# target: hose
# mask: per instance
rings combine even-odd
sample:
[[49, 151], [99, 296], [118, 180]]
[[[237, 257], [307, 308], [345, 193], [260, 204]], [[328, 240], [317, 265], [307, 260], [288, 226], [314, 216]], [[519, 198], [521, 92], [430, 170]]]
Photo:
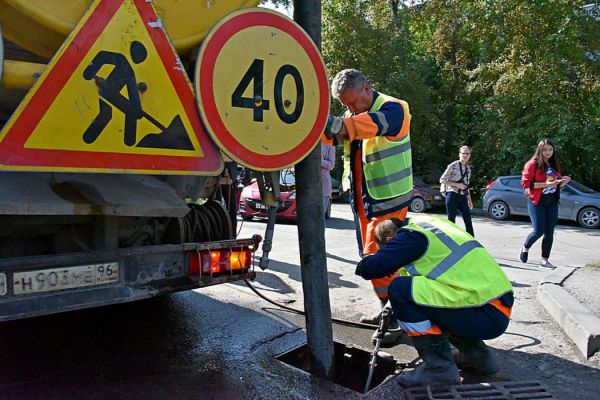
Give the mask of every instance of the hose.
[[[270, 299], [259, 292], [248, 280], [244, 280], [245, 284], [257, 295], [261, 298], [270, 303], [287, 311], [301, 315], [305, 315], [304, 311], [292, 308], [276, 302]], [[363, 323], [342, 319], [335, 318], [331, 318], [332, 322], [340, 325], [359, 328], [362, 329], [368, 329], [370, 330], [379, 328], [379, 325]], [[416, 362], [421, 358], [417, 357], [417, 358], [407, 363], [396, 363], [403, 370], [406, 368], [416, 368]], [[374, 354], [379, 354], [379, 349], [377, 345]], [[368, 389], [368, 385], [365, 392], [365, 394]]]
[[[257, 295], [264, 300], [274, 305], [290, 312], [302, 315], [306, 315], [304, 311], [289, 307], [282, 304], [278, 303], [259, 292], [248, 280], [244, 280], [245, 284]], [[332, 322], [341, 325], [359, 328], [362, 329], [368, 329], [372, 330], [378, 328], [378, 325], [362, 323], [343, 319], [331, 318]]]

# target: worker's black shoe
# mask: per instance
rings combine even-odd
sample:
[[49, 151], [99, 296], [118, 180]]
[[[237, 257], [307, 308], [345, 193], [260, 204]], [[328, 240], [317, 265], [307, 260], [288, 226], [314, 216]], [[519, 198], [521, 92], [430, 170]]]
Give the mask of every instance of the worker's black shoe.
[[416, 349], [423, 362], [410, 372], [402, 372], [397, 378], [398, 382], [405, 387], [422, 386], [434, 384], [445, 385], [452, 385], [461, 383], [459, 372], [453, 358], [447, 335], [425, 335], [412, 337]]
[[454, 361], [461, 370], [480, 375], [493, 375], [501, 370], [493, 354], [488, 346], [481, 340], [468, 339], [452, 336], [448, 338], [451, 344], [459, 350], [454, 356]]

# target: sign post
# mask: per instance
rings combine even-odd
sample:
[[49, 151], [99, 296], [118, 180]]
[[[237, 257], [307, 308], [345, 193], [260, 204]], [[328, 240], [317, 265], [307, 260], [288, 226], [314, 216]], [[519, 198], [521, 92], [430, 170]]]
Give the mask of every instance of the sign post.
[[[319, 376], [330, 379], [334, 376], [334, 348], [330, 305], [324, 232], [324, 211], [322, 207], [321, 156], [320, 146], [318, 146], [296, 167], [298, 223], [302, 280], [306, 315], [307, 339], [312, 372]], [[294, 0], [294, 19], [308, 32], [315, 42], [320, 46], [321, 42], [321, 0]]]

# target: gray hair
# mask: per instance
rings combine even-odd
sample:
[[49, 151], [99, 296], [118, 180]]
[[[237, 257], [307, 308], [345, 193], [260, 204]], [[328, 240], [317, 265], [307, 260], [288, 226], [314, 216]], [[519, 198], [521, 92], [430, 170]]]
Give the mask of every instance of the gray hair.
[[400, 228], [406, 224], [404, 222], [396, 218], [391, 218], [381, 222], [376, 226], [374, 231], [375, 237], [376, 242], [379, 247], [383, 247], [387, 242], [387, 237], [393, 237]]
[[359, 71], [355, 69], [346, 69], [339, 72], [335, 77], [332, 82], [331, 87], [331, 91], [334, 98], [338, 99], [345, 92], [350, 89], [355, 89], [359, 88], [363, 85], [368, 82], [367, 78]]

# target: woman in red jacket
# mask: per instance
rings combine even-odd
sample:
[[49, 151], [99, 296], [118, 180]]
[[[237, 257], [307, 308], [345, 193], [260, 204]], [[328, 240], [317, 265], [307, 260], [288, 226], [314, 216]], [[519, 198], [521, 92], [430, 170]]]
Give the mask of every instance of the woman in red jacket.
[[552, 248], [554, 229], [557, 223], [560, 194], [559, 188], [567, 184], [572, 179], [568, 176], [562, 177], [560, 165], [554, 146], [550, 140], [544, 139], [539, 143], [533, 156], [524, 166], [522, 173], [521, 185], [527, 192], [529, 198], [528, 203], [528, 211], [534, 229], [528, 236], [520, 253], [519, 257], [522, 262], [527, 262], [529, 248], [543, 235], [542, 246], [542, 260], [539, 266], [547, 268], [555, 268], [548, 260]]

